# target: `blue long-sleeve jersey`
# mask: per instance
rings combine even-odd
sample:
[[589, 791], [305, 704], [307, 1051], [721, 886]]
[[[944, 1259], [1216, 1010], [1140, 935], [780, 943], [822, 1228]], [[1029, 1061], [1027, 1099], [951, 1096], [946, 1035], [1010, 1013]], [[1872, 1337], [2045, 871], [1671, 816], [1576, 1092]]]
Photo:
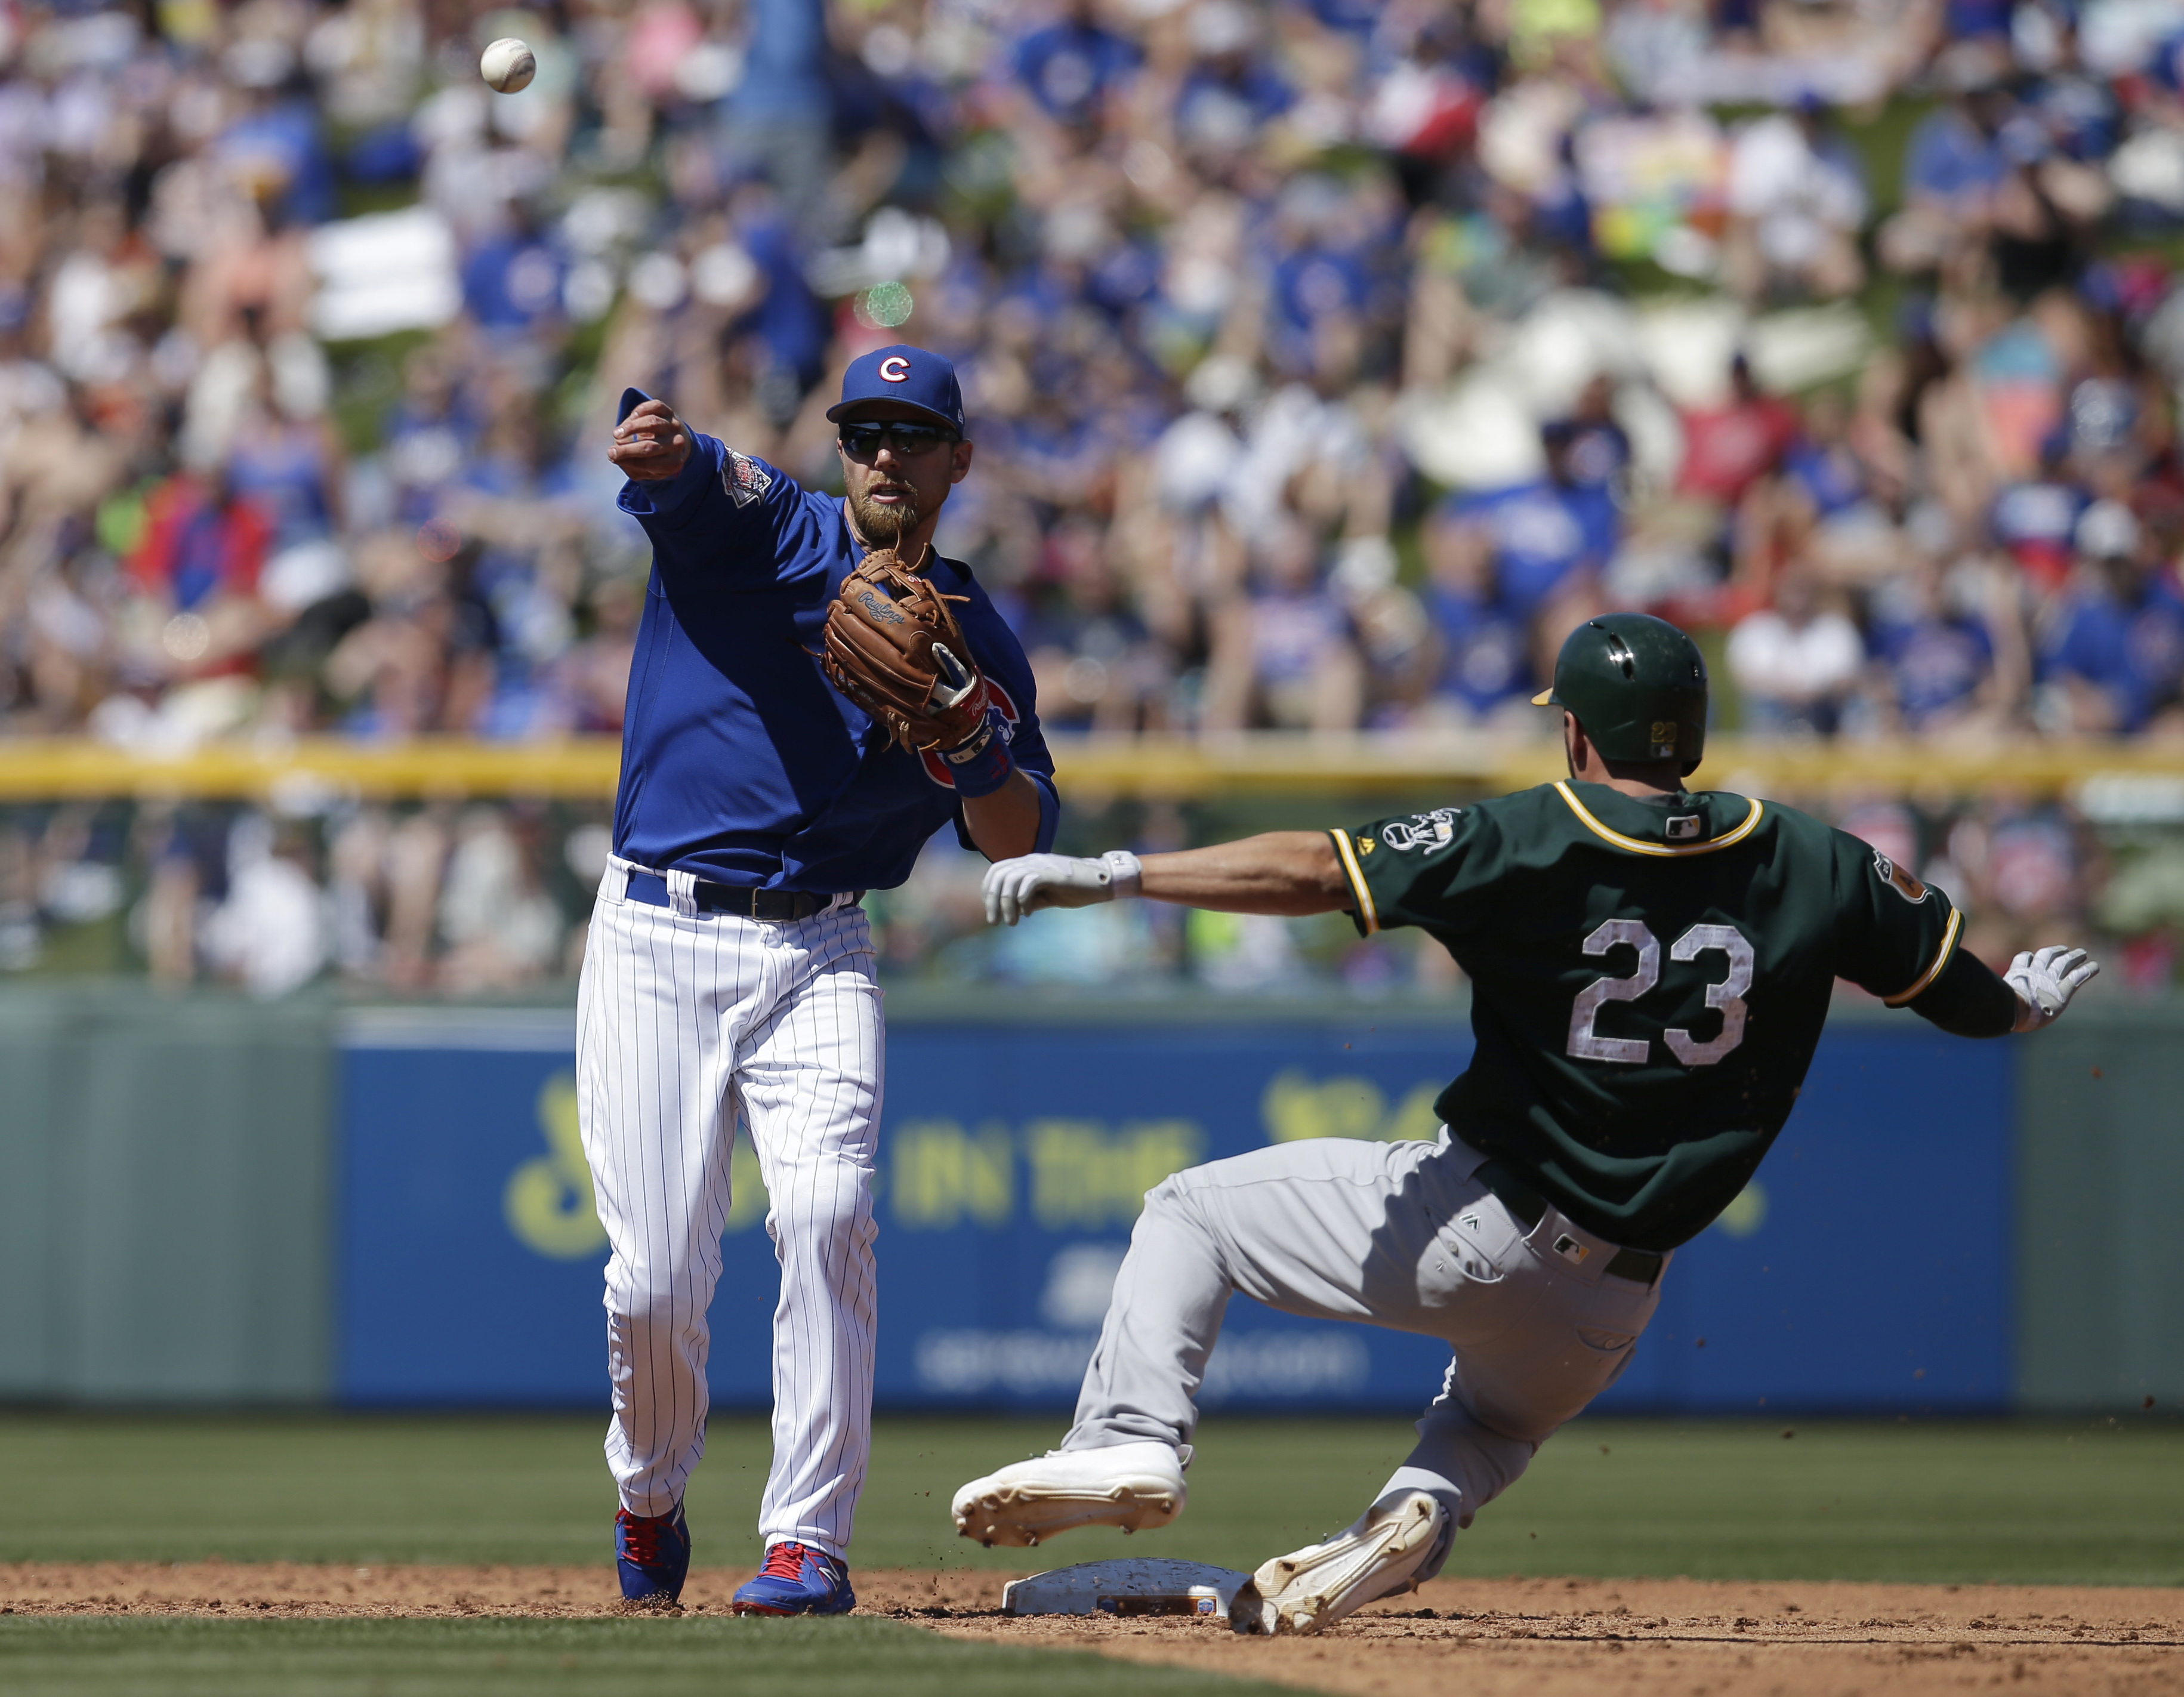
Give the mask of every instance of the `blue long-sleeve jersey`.
[[[838, 500], [805, 491], [778, 470], [697, 433], [687, 467], [668, 482], [626, 482], [618, 504], [643, 524], [654, 545], [654, 563], [631, 673], [614, 832], [616, 853], [638, 865], [733, 884], [825, 893], [894, 887], [905, 881], [925, 841], [961, 812], [943, 763], [889, 744], [885, 729], [828, 683], [815, 658], [829, 606], [861, 557]], [[1020, 644], [964, 565], [941, 559], [932, 569], [936, 587], [950, 596], [972, 656], [1010, 722], [1012, 755], [1040, 791], [1039, 851], [1050, 848], [1058, 812], [1051, 759], [1038, 726], [1031, 670]]]

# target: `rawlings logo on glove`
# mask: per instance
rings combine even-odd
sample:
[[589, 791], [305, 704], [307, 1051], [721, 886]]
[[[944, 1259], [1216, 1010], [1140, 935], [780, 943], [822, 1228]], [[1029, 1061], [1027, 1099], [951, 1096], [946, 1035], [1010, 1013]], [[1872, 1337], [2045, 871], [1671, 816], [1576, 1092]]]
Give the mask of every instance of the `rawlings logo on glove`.
[[819, 660], [829, 682], [886, 727], [894, 741], [911, 750], [959, 748], [987, 726], [989, 698], [983, 679], [968, 660], [969, 648], [949, 603], [968, 598], [943, 595], [925, 574], [933, 555], [929, 545], [917, 568], [907, 568], [892, 548], [875, 548], [846, 580], [828, 612]]
[[891, 603], [877, 591], [866, 586], [860, 586], [853, 598], [857, 608], [866, 618], [878, 623], [896, 625], [907, 622], [902, 614], [895, 610]]

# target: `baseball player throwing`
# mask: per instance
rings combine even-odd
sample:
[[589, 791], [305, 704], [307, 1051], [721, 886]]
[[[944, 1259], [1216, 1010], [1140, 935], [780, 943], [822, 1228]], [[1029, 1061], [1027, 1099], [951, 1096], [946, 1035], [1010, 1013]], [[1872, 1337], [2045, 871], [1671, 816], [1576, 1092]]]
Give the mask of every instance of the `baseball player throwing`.
[[766, 1224], [782, 1269], [772, 1360], [774, 1451], [760, 1516], [767, 1551], [762, 1572], [733, 1596], [738, 1613], [841, 1613], [855, 1606], [845, 1559], [869, 1449], [875, 1316], [872, 1180], [883, 1090], [883, 1030], [863, 891], [902, 883], [926, 839], [947, 822], [990, 857], [1036, 854], [1051, 843], [1058, 809], [1024, 653], [965, 566], [929, 554], [942, 504], [972, 465], [956, 377], [939, 355], [898, 345], [852, 362], [835, 408], [845, 500], [806, 492], [780, 470], [688, 430], [666, 403], [628, 391], [609, 458], [629, 477], [618, 499], [652, 538], [654, 563], [631, 676], [611, 862], [600, 887], [581, 976], [577, 1074], [583, 1143], [610, 1249], [604, 1281], [613, 1410], [605, 1452], [621, 1496], [615, 1546], [625, 1596], [671, 1605], [684, 1583], [691, 1546], [681, 1499], [705, 1438], [709, 1306], [720, 1271], [735, 1126], [747, 1125], [772, 1204]]
[[1131, 895], [1262, 915], [1349, 911], [1362, 933], [1418, 925], [1451, 950], [1474, 980], [1474, 1059], [1436, 1103], [1445, 1124], [1437, 1143], [1328, 1140], [1282, 1144], [1176, 1174], [1148, 1194], [1062, 1449], [966, 1484], [952, 1504], [959, 1531], [988, 1544], [1028, 1545], [1076, 1525], [1161, 1526], [1181, 1511], [1199, 1388], [1232, 1290], [1290, 1313], [1361, 1321], [1446, 1339], [1453, 1359], [1409, 1457], [1347, 1531], [1262, 1565], [1231, 1611], [1240, 1631], [1313, 1631], [1438, 1572], [1456, 1533], [1521, 1475], [1540, 1444], [1613, 1382], [1631, 1358], [1676, 1247], [1701, 1232], [1747, 1183], [1795, 1104], [1839, 976], [1967, 1038], [2030, 1031], [2055, 1018], [2097, 968], [2080, 949], [2021, 954], [2001, 978], [1958, 946], [1963, 917], [1947, 899], [1852, 837], [1771, 802], [1683, 787], [1703, 751], [1708, 682], [1697, 647], [1661, 620], [1622, 613], [1591, 620], [1567, 638], [1543, 704], [1561, 705], [1569, 779], [1500, 798], [1323, 833], [1275, 833], [1178, 854], [1081, 860], [1044, 854], [994, 865], [985, 882], [989, 920]]

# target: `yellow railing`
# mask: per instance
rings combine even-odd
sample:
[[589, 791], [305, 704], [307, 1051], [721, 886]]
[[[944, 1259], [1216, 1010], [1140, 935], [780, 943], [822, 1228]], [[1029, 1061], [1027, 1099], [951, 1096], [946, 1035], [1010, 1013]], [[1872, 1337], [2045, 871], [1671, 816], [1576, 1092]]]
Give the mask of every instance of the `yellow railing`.
[[278, 745], [215, 744], [176, 754], [140, 754], [80, 739], [0, 742], [0, 800], [19, 801], [126, 795], [141, 798], [267, 798], [300, 801], [326, 793], [383, 798], [526, 795], [575, 799], [611, 798], [618, 771], [620, 743], [607, 738], [508, 745], [435, 739], [385, 744], [315, 737]]
[[[381, 798], [521, 796], [599, 801], [612, 798], [619, 762], [619, 743], [606, 738], [512, 745], [437, 739], [386, 745], [321, 737], [275, 746], [220, 743], [170, 756], [126, 751], [83, 739], [28, 739], [0, 743], [0, 802], [128, 796], [142, 798], [257, 798], [297, 804], [331, 794]], [[1267, 734], [1203, 739], [1056, 737], [1053, 743], [1065, 793], [1084, 799], [1134, 797], [1178, 800], [1282, 795], [1388, 795], [1455, 790], [1474, 794], [1516, 789], [1561, 775], [1560, 751], [1553, 743], [1502, 741], [1457, 734], [1404, 734], [1325, 737]], [[1946, 794], [2003, 788], [2031, 796], [2069, 795], [2090, 777], [2127, 775], [2184, 781], [2184, 744], [2101, 742], [1832, 744], [1766, 743], [1716, 737], [1696, 782], [1705, 786], [1792, 795], [1861, 791]]]
[[[1449, 788], [1496, 794], [1563, 776], [1560, 744], [1547, 741], [1499, 741], [1457, 735], [1390, 734], [1334, 738], [1265, 735], [1209, 740], [1057, 741], [1056, 756], [1065, 790], [1172, 798], [1246, 794], [1380, 794]], [[2184, 779], [2184, 745], [2109, 742], [2048, 742], [1986, 745], [1788, 743], [1714, 737], [1694, 785], [1763, 793], [1967, 793], [2000, 788], [2043, 797], [2069, 794], [2095, 774]]]

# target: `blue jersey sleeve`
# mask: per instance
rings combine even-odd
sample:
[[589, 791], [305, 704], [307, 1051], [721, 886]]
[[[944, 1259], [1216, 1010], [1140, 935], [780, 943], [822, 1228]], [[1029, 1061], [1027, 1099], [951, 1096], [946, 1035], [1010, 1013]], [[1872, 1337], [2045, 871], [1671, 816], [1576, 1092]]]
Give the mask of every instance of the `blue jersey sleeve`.
[[619, 508], [643, 524], [664, 567], [708, 569], [755, 582], [773, 581], [778, 573], [787, 531], [801, 509], [800, 490], [790, 477], [764, 462], [736, 452], [715, 437], [694, 432], [694, 449], [682, 471], [666, 481], [627, 481], [616, 499]]

